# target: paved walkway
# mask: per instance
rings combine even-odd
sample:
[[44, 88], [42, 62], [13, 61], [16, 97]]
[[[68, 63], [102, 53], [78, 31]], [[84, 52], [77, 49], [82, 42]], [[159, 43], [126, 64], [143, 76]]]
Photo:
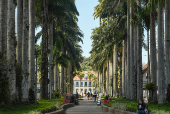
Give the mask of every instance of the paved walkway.
[[97, 106], [96, 102], [95, 102], [91, 100], [83, 99], [85, 100], [79, 100], [79, 105], [75, 105], [74, 107], [70, 108], [69, 108], [66, 110], [66, 114], [110, 114], [110, 113], [102, 111], [100, 107], [101, 106]]

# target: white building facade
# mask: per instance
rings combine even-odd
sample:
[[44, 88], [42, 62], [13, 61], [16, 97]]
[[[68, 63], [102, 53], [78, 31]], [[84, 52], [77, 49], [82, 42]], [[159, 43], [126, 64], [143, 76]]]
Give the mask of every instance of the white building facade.
[[[80, 82], [80, 80], [76, 75], [73, 80], [74, 81], [73, 90], [73, 94], [76, 94], [78, 92], [80, 95], [85, 96], [85, 94], [89, 92], [93, 94], [96, 90], [95, 86], [94, 88], [93, 85], [93, 81], [88, 79], [87, 76], [87, 71], [83, 71], [84, 73], [84, 77]], [[94, 73], [95, 75], [95, 72]]]

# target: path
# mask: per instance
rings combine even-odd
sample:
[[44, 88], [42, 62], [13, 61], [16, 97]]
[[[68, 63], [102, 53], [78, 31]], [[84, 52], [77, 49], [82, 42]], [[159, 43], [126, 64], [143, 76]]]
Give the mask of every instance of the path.
[[66, 114], [110, 114], [110, 113], [102, 111], [100, 107], [101, 106], [97, 106], [96, 102], [95, 102], [91, 100], [83, 99], [85, 100], [80, 100], [79, 103], [79, 105], [75, 105], [74, 107], [70, 108], [69, 107], [66, 111]]

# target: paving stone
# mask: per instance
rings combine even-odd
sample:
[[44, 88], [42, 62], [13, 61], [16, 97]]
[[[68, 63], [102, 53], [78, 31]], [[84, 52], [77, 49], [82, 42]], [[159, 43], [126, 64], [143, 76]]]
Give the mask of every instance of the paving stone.
[[85, 100], [80, 100], [79, 103], [79, 105], [75, 105], [74, 107], [69, 108], [66, 110], [66, 114], [110, 114], [112, 113], [102, 111], [100, 106], [99, 106], [95, 103], [98, 103], [91, 100], [83, 99]]

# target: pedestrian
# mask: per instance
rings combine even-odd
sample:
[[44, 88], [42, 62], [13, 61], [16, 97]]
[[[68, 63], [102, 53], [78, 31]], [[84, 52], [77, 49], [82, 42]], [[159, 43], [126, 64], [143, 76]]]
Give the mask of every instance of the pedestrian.
[[79, 96], [77, 91], [76, 95], [76, 99], [78, 102], [78, 98]]
[[96, 96], [97, 98], [96, 90], [93, 95], [94, 97], [94, 103], [96, 100]]
[[139, 100], [139, 102], [137, 106], [137, 114], [147, 114], [148, 112], [148, 106], [142, 101], [144, 100]]
[[89, 91], [87, 94], [88, 100], [89, 100], [90, 95]]

